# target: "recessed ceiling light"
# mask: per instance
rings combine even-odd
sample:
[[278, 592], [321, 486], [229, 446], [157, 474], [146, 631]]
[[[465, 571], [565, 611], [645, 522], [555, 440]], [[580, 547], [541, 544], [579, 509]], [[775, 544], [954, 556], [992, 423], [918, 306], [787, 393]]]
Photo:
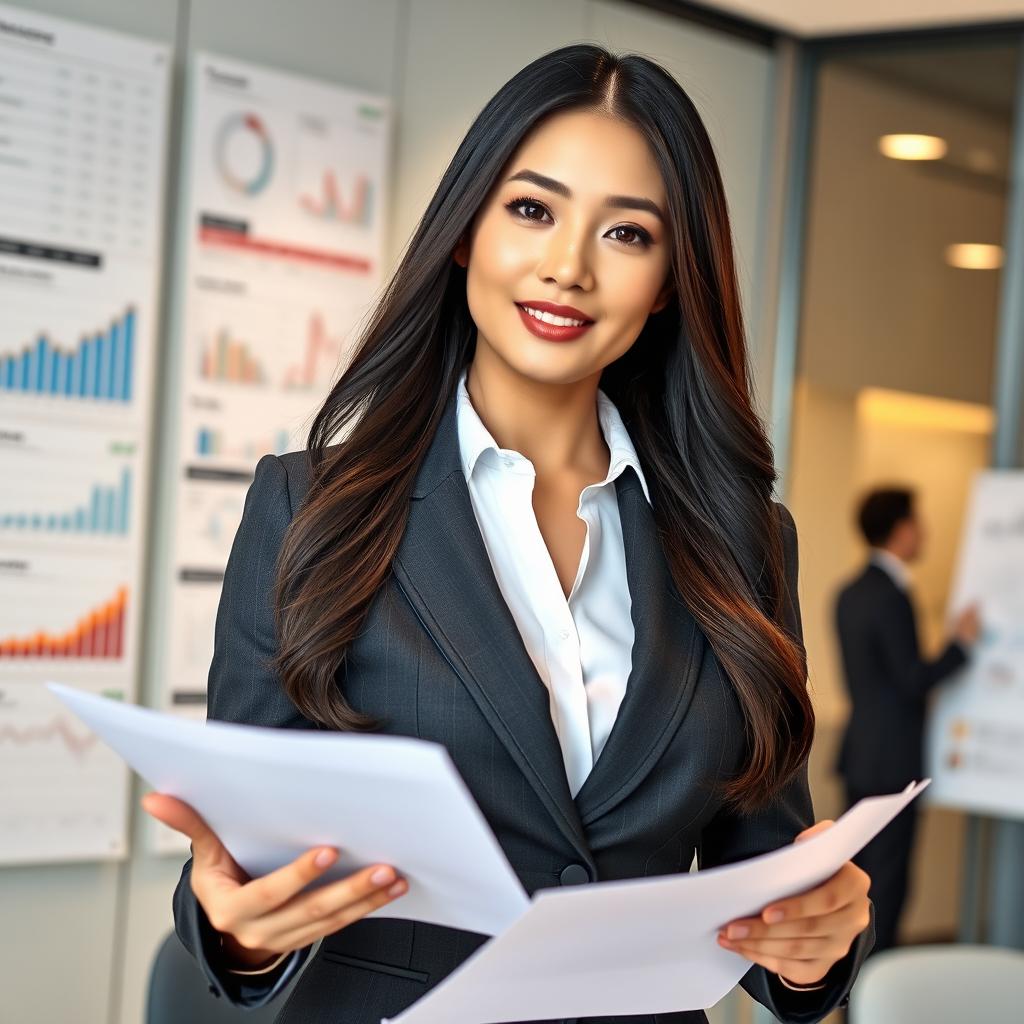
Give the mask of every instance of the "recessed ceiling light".
[[890, 134], [879, 137], [879, 151], [888, 158], [904, 160], [938, 160], [945, 156], [948, 148], [946, 141], [942, 137], [920, 134]]
[[859, 418], [881, 425], [957, 431], [984, 435], [993, 433], [996, 417], [992, 408], [981, 404], [879, 388], [864, 388], [857, 394], [857, 413]]
[[951, 244], [946, 247], [945, 254], [946, 262], [951, 266], [964, 269], [997, 269], [1003, 265], [1003, 248], [998, 245], [973, 243]]

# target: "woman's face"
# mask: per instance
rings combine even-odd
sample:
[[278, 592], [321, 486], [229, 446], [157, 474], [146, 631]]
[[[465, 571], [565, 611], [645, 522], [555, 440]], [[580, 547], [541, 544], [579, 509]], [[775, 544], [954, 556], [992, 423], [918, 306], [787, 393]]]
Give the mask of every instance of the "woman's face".
[[[516, 372], [537, 381], [563, 384], [593, 376], [630, 349], [650, 314], [664, 307], [672, 292], [666, 198], [660, 173], [644, 137], [630, 124], [592, 112], [572, 111], [551, 116], [526, 137], [505, 168], [454, 255], [467, 270], [467, 300], [478, 331], [477, 357], [482, 346]], [[592, 323], [577, 337], [562, 341], [537, 336], [524, 319], [526, 306], [543, 302], [572, 307]]]

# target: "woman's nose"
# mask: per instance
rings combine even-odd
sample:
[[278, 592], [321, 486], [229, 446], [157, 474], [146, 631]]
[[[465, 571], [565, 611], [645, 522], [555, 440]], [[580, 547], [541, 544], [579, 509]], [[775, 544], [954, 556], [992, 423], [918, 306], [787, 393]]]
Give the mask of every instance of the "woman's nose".
[[573, 232], [570, 228], [551, 233], [544, 256], [537, 273], [542, 279], [554, 282], [561, 288], [567, 290], [573, 287], [591, 288], [593, 283], [593, 277], [586, 239], [578, 232]]

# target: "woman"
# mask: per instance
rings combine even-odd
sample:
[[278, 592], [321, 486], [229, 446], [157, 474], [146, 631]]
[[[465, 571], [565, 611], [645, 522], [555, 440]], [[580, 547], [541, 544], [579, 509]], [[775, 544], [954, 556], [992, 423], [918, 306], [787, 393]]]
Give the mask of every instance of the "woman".
[[[677, 872], [739, 860], [793, 840], [813, 822], [805, 765], [813, 729], [796, 592], [797, 550], [793, 519], [771, 496], [775, 476], [770, 445], [752, 404], [725, 196], [710, 141], [692, 103], [674, 79], [650, 60], [575, 44], [538, 58], [505, 85], [479, 115], [451, 162], [353, 357], [313, 423], [307, 452], [260, 459], [226, 570], [210, 677], [209, 718], [289, 728], [370, 729], [439, 741], [448, 749], [526, 888]], [[376, 865], [315, 892], [304, 890], [337, 856], [319, 847], [263, 878], [249, 880], [193, 810], [168, 796], [149, 795], [145, 809], [191, 837], [194, 849], [174, 897], [176, 928], [220, 995], [257, 1006], [274, 997], [324, 938], [277, 1020], [375, 1022], [398, 1013], [462, 962], [485, 938], [467, 932], [366, 914], [401, 897], [406, 885], [391, 865]], [[784, 1021], [816, 1021], [844, 1001], [872, 937], [867, 875], [849, 863], [823, 886], [724, 927], [717, 941], [753, 964], [742, 985]], [[695, 1023], [704, 1014], [679, 1012], [657, 1020]]]

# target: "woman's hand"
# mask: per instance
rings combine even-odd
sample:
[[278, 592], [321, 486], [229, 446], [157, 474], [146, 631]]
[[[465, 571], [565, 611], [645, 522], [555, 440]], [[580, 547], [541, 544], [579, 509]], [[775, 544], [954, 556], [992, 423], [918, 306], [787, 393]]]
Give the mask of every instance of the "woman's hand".
[[338, 857], [336, 848], [315, 847], [274, 872], [252, 880], [237, 864], [215, 834], [191, 806], [169, 795], [149, 792], [140, 803], [149, 814], [192, 839], [193, 858], [190, 886], [212, 925], [223, 936], [225, 955], [237, 968], [257, 968], [282, 953], [300, 949], [352, 923], [406, 893], [407, 884], [389, 865], [374, 865], [305, 894], [302, 890], [326, 871]]
[[[825, 883], [804, 893], [766, 906], [758, 917], [738, 919], [723, 927], [718, 934], [719, 944], [776, 973], [796, 985], [810, 985], [821, 980], [832, 966], [849, 952], [854, 940], [870, 923], [869, 876], [849, 860]], [[832, 826], [832, 820], [823, 820], [795, 837], [797, 842]]]

